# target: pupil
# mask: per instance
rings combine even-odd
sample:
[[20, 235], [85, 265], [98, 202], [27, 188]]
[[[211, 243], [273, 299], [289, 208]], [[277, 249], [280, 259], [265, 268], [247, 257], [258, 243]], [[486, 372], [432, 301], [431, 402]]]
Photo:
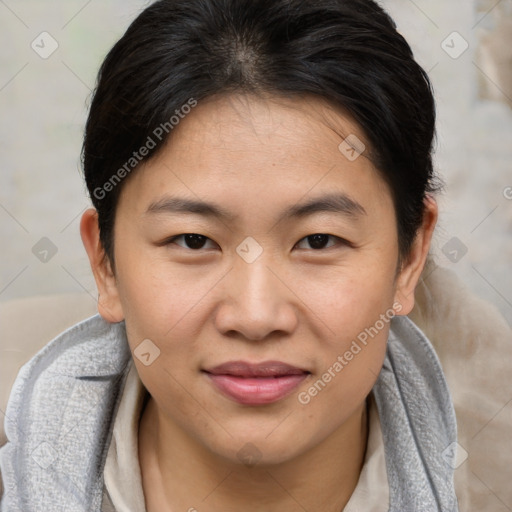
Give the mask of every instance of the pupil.
[[326, 243], [328, 239], [328, 235], [322, 234], [316, 234], [308, 237], [308, 241], [309, 241], [311, 247], [315, 249], [319, 249], [323, 247]]
[[195, 234], [186, 234], [185, 237], [186, 242], [189, 247], [193, 249], [199, 249], [203, 246], [205, 241], [205, 237], [201, 235]]

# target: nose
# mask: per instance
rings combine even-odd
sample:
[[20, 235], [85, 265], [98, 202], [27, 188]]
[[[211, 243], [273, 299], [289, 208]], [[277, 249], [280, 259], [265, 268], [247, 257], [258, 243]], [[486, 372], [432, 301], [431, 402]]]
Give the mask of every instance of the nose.
[[237, 261], [223, 281], [221, 305], [216, 310], [215, 324], [217, 329], [224, 335], [231, 336], [239, 335], [249, 340], [258, 341], [266, 339], [271, 335], [284, 336], [293, 333], [298, 323], [297, 312], [297, 298], [293, 292], [291, 284], [286, 282], [286, 278], [273, 263], [261, 257], [254, 262], [248, 263], [241, 259]]

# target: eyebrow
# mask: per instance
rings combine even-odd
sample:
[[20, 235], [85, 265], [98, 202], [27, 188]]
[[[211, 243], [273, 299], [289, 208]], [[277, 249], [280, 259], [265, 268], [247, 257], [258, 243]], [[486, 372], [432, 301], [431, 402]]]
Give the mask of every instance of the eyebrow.
[[[283, 211], [277, 220], [278, 222], [295, 218], [303, 218], [321, 212], [329, 212], [338, 214], [355, 219], [368, 214], [362, 205], [344, 193], [332, 193], [310, 199], [309, 201], [291, 206]], [[232, 222], [239, 217], [218, 204], [202, 201], [172, 196], [165, 196], [149, 204], [145, 214], [196, 214], [208, 217], [221, 219], [228, 222]]]

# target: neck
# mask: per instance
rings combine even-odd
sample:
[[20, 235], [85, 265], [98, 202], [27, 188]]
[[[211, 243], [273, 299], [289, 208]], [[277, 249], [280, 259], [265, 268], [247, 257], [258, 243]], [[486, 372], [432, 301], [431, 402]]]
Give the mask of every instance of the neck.
[[340, 512], [346, 505], [356, 486], [363, 463], [366, 449], [368, 433], [368, 416], [366, 402], [339, 428], [311, 450], [283, 463], [276, 465], [257, 464], [251, 467], [228, 460], [208, 450], [176, 425], [159, 415], [154, 401], [150, 398], [142, 414], [139, 430], [139, 455], [147, 512], [162, 512], [179, 510], [203, 512], [212, 512], [220, 510], [243, 510], [247, 512], [295, 512], [305, 510], [312, 512]]

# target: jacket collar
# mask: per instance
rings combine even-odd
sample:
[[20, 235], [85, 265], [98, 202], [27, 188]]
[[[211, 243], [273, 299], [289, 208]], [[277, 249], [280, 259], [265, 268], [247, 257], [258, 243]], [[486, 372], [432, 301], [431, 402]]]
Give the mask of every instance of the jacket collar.
[[447, 384], [438, 358], [430, 342], [408, 317], [396, 317], [392, 319], [385, 362], [375, 386], [374, 391], [382, 427], [390, 492], [390, 512], [414, 511], [429, 512], [435, 511], [456, 512], [458, 508], [454, 487], [454, 461], [457, 432], [455, 414]]

